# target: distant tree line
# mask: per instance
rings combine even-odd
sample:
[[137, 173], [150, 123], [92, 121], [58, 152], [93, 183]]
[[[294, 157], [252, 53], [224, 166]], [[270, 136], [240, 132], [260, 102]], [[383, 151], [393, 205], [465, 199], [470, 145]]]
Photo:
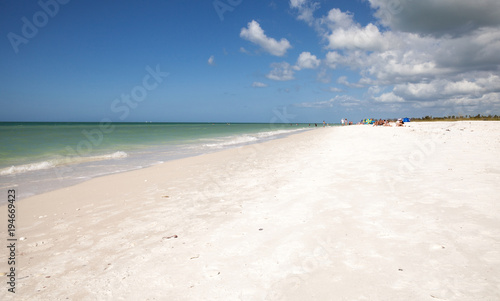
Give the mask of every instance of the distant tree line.
[[455, 115], [439, 117], [428, 116], [417, 118], [419, 117], [415, 117], [409, 119], [412, 121], [453, 121], [474, 120], [482, 120], [486, 121], [493, 120], [500, 120], [500, 116], [496, 115], [484, 115], [478, 114], [475, 116], [471, 115], [467, 115], [461, 116], [463, 115], [455, 116]]

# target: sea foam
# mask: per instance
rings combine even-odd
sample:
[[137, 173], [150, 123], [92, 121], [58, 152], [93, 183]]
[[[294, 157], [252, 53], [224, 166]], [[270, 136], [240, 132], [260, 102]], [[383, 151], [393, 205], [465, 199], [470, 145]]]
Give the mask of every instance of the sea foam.
[[55, 159], [32, 163], [19, 165], [0, 169], [0, 176], [10, 175], [24, 173], [28, 172], [53, 168], [63, 165], [74, 164], [96, 161], [109, 160], [116, 159], [120, 159], [128, 157], [127, 153], [122, 151], [118, 151], [113, 153], [101, 155], [85, 157], [84, 156], [62, 157], [62, 156]]
[[202, 148], [217, 149], [234, 146], [247, 144], [250, 143], [257, 142], [261, 140], [271, 139], [276, 136], [290, 134], [294, 132], [304, 131], [304, 129], [293, 129], [289, 130], [279, 130], [259, 132], [254, 134], [245, 134], [233, 136], [225, 137], [227, 138], [222, 138], [218, 141], [213, 143], [207, 143], [202, 145]]
[[40, 162], [28, 164], [26, 164], [15, 166], [13, 166], [6, 168], [0, 170], [0, 175], [8, 175], [21, 173], [38, 170], [47, 169], [52, 168], [56, 166], [53, 161], [44, 161]]

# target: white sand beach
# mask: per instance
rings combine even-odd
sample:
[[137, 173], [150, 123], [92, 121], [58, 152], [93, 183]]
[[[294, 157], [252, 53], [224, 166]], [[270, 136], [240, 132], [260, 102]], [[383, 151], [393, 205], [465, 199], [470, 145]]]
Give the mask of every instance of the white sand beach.
[[[457, 122], [408, 123], [406, 127], [375, 127], [362, 125], [320, 128], [272, 141], [164, 163], [149, 168], [97, 178], [77, 185], [17, 201], [17, 237], [26, 239], [17, 241], [16, 282], [15, 300], [489, 300], [500, 300], [500, 122]], [[7, 277], [1, 276], [0, 300], [13, 300], [15, 295], [7, 291]], [[0, 254], [0, 272], [8, 272], [8, 250], [4, 247]], [[0, 236], [6, 245], [7, 221], [1, 218]], [[2, 206], [0, 215], [7, 216], [7, 207]]]

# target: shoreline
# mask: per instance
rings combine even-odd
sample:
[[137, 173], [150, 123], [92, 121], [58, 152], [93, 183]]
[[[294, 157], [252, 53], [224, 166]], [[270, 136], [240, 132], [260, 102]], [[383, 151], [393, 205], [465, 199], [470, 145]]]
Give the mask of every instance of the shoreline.
[[[82, 155], [73, 150], [71, 155], [56, 155], [50, 156], [41, 161], [32, 162], [0, 169], [1, 176], [0, 189], [11, 188], [17, 188], [21, 193], [21, 197], [25, 198], [79, 184], [94, 178], [147, 168], [165, 162], [207, 154], [231, 148], [278, 139], [304, 131], [311, 130], [311, 128], [288, 128], [281, 124], [274, 128], [268, 124], [257, 131], [254, 129], [246, 133], [239, 131], [235, 133], [218, 134], [208, 137], [200, 137], [195, 140], [187, 140], [183, 142], [167, 143], [160, 145], [151, 145], [147, 147], [131, 145], [125, 148], [121, 147], [108, 149], [104, 152]], [[212, 126], [212, 124], [198, 123], [196, 125]], [[167, 123], [166, 125], [174, 126], [179, 123]], [[249, 125], [263, 126], [263, 124], [254, 123]], [[5, 204], [5, 200], [0, 200], [0, 205]], [[193, 123], [187, 123], [183, 125], [193, 125]], [[144, 126], [140, 122], [138, 126]], [[248, 124], [242, 122], [243, 126]]]
[[[500, 221], [497, 183], [500, 179], [500, 122], [409, 123], [404, 128], [361, 126], [320, 128], [265, 142], [167, 162], [143, 169], [95, 178], [80, 184], [27, 198], [18, 202], [18, 236], [27, 238], [18, 242], [18, 259], [17, 297], [33, 300], [54, 299], [142, 299], [167, 298], [173, 300], [226, 299], [258, 300], [353, 299], [400, 300], [466, 299], [491, 300], [499, 298], [500, 274]], [[2, 273], [7, 268], [4, 250], [0, 254]], [[1, 221], [0, 235], [6, 238], [6, 221]], [[0, 289], [0, 296], [9, 297], [5, 285]], [[6, 212], [5, 204], [0, 211]]]

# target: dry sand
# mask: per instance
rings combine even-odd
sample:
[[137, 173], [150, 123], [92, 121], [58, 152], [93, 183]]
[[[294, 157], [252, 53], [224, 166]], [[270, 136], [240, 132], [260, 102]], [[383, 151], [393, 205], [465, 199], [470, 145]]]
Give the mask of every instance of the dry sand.
[[[321, 128], [282, 139], [170, 162], [136, 171], [97, 178], [82, 184], [17, 201], [17, 237], [27, 237], [17, 242], [16, 281], [16, 300], [398, 300], [500, 300], [500, 122], [436, 122], [432, 123], [410, 123], [406, 128], [359, 126]], [[0, 237], [6, 246], [7, 210], [4, 205], [1, 209]], [[1, 281], [0, 300], [12, 299], [4, 276]], [[7, 272], [7, 248], [0, 252], [0, 272]]]

